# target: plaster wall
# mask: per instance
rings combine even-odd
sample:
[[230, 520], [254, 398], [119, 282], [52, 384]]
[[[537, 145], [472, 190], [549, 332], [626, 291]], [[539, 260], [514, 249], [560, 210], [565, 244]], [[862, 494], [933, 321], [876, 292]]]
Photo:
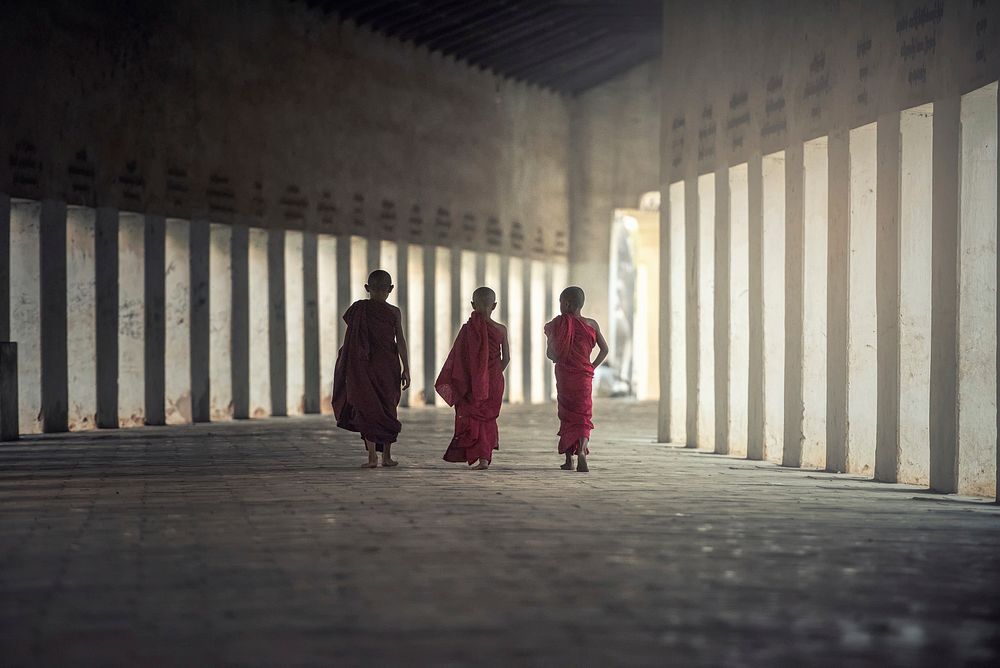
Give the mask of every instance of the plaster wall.
[[304, 413], [305, 403], [304, 322], [303, 245], [303, 236], [301, 232], [289, 231], [285, 235], [284, 251], [285, 255], [285, 316], [287, 365], [286, 370], [286, 409], [288, 415], [300, 415]]
[[250, 227], [248, 238], [248, 290], [250, 295], [249, 304], [249, 416], [254, 417], [265, 417], [271, 415], [270, 355], [269, 332], [269, 303], [268, 230]]
[[610, 304], [608, 294], [612, 219], [615, 208], [637, 208], [643, 193], [660, 190], [658, 145], [660, 134], [660, 63], [656, 59], [643, 64], [616, 78], [580, 95], [572, 108], [570, 173], [571, 185], [570, 283], [582, 286], [587, 295], [587, 312], [601, 322], [610, 322]]

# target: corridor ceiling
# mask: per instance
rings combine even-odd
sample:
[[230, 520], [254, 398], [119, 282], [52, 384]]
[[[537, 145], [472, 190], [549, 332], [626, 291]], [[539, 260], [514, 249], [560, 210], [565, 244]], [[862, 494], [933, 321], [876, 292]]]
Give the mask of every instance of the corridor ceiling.
[[433, 52], [442, 52], [505, 77], [535, 84], [568, 94], [577, 94], [660, 54], [662, 2], [656, 0], [304, 0], [310, 7], [369, 28], [390, 37], [424, 46]]

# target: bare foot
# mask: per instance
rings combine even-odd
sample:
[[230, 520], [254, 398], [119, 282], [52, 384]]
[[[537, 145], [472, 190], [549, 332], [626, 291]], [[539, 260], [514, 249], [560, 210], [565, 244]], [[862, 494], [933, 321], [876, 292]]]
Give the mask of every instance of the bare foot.
[[578, 456], [577, 468], [575, 469], [579, 472], [589, 472], [589, 470], [586, 458], [583, 456]]
[[377, 460], [370, 460], [361, 465], [361, 468], [377, 468], [378, 465]]
[[485, 460], [480, 460], [478, 464], [470, 469], [473, 470], [487, 470], [489, 467], [489, 462], [483, 461]]
[[398, 461], [394, 460], [390, 458], [383, 457], [382, 464], [383, 467], [393, 467], [398, 465]]
[[560, 466], [560, 469], [565, 470], [573, 470], [573, 464], [571, 460], [567, 460], [564, 464]]

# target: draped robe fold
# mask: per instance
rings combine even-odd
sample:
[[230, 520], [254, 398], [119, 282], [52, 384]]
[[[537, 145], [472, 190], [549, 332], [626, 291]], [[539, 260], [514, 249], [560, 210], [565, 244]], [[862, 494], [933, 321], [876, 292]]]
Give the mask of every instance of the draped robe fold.
[[472, 464], [481, 459], [491, 462], [493, 449], [499, 449], [499, 441], [497, 420], [500, 413], [504, 391], [504, 378], [500, 363], [500, 348], [503, 336], [502, 330], [474, 311], [466, 324], [461, 329], [435, 383], [435, 389], [447, 404], [456, 408], [454, 436], [442, 458], [447, 461]]
[[557, 359], [555, 366], [558, 414], [560, 425], [559, 454], [577, 454], [581, 439], [588, 438], [594, 426], [592, 422], [592, 384], [594, 373], [591, 354], [596, 342], [596, 330], [581, 317], [570, 314], [561, 314], [545, 325], [544, 330]]
[[395, 335], [396, 309], [385, 303], [366, 299], [355, 302], [345, 313], [343, 318], [347, 326], [344, 342], [339, 351], [335, 368], [332, 404], [338, 427], [360, 433], [363, 438], [377, 444], [380, 452], [383, 445], [395, 442], [402, 428], [396, 414], [401, 394], [401, 367]]

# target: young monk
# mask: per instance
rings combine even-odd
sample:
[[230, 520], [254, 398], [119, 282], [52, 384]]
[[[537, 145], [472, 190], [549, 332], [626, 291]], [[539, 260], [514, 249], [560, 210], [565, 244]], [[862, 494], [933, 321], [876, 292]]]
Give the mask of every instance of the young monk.
[[342, 316], [347, 325], [346, 334], [336, 362], [332, 400], [333, 408], [338, 427], [360, 433], [369, 455], [363, 468], [377, 468], [378, 462], [377, 452], [382, 452], [382, 467], [392, 467], [398, 464], [391, 456], [391, 447], [402, 428], [396, 416], [401, 394], [410, 384], [408, 357], [400, 310], [386, 301], [394, 287], [388, 271], [376, 270], [371, 273], [365, 286], [370, 298], [357, 301]]
[[[588, 447], [590, 434], [594, 426], [592, 422], [592, 382], [595, 370], [607, 357], [609, 348], [595, 320], [580, 315], [585, 299], [584, 291], [575, 285], [562, 290], [559, 298], [561, 314], [545, 325], [544, 330], [547, 340], [547, 357], [555, 363], [558, 415], [560, 422], [559, 454], [565, 454], [565, 463], [559, 468], [566, 470], [573, 470], [573, 455], [577, 456], [577, 472], [589, 472], [586, 458], [589, 453]], [[597, 357], [591, 363], [591, 353], [596, 343], [599, 349]]]
[[479, 287], [473, 292], [472, 303], [473, 311], [468, 321], [461, 329], [435, 383], [436, 392], [456, 411], [454, 436], [442, 459], [451, 462], [465, 462], [477, 470], [487, 470], [492, 460], [492, 451], [499, 448], [497, 420], [500, 412], [504, 391], [504, 371], [510, 359], [506, 327], [492, 320], [491, 315], [497, 305], [495, 292], [487, 287]]

